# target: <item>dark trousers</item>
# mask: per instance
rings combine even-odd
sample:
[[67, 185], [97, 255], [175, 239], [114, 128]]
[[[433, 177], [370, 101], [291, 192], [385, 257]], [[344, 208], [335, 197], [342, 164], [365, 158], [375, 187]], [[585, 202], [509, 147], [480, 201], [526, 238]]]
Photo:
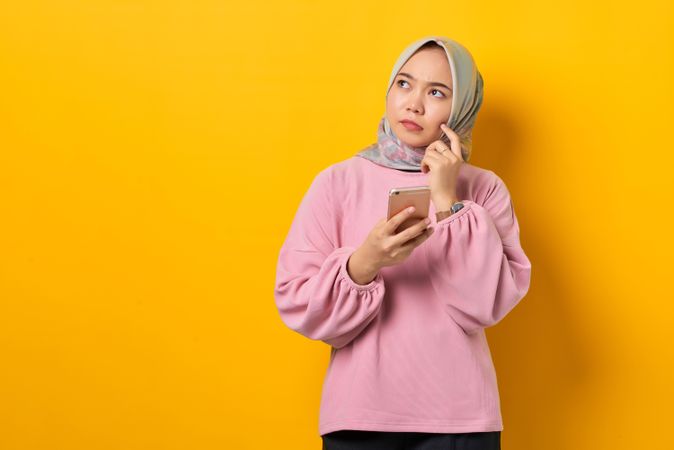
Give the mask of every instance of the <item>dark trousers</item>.
[[323, 450], [466, 450], [500, 450], [501, 431], [457, 433], [398, 432], [365, 431], [359, 430], [340, 430], [322, 435]]

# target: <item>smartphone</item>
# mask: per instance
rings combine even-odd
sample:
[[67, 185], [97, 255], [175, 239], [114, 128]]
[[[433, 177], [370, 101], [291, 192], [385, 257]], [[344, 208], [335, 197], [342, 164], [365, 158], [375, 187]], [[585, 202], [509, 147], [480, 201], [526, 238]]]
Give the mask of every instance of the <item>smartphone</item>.
[[388, 211], [387, 220], [389, 220], [395, 215], [408, 207], [412, 206], [416, 207], [414, 213], [403, 222], [396, 230], [396, 234], [417, 223], [428, 216], [429, 212], [431, 197], [431, 191], [429, 186], [416, 186], [414, 187], [406, 187], [392, 188], [389, 192]]

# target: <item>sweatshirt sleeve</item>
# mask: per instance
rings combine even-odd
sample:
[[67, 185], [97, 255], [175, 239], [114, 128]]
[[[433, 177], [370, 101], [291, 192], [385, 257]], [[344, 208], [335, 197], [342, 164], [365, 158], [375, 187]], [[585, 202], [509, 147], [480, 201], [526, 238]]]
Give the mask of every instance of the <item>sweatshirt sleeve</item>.
[[282, 320], [289, 328], [311, 339], [320, 340], [336, 348], [340, 348], [348, 344], [366, 328], [380, 310], [385, 291], [384, 281], [380, 272], [370, 283], [363, 285], [357, 284], [349, 275], [346, 268], [348, 259], [357, 248], [349, 246], [337, 246], [339, 226], [341, 217], [332, 196], [330, 170], [324, 169], [315, 178], [301, 201], [278, 257], [274, 292], [276, 305]]
[[482, 204], [469, 200], [462, 200], [464, 208], [437, 223], [435, 232], [425, 244], [428, 254], [430, 280], [437, 297], [441, 299], [449, 316], [468, 334], [496, 324], [524, 297], [530, 287], [531, 263], [519, 243], [519, 226], [507, 187], [499, 177], [492, 172], [494, 179]]

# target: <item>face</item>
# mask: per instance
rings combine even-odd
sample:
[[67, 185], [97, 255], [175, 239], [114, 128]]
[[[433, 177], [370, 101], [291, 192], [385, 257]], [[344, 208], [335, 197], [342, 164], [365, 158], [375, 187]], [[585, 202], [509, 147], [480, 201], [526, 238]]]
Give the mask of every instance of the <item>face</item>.
[[[392, 83], [386, 101], [386, 116], [391, 128], [397, 137], [404, 143], [413, 147], [423, 147], [442, 137], [441, 123], [447, 123], [451, 113], [452, 95], [452, 80], [451, 69], [446, 54], [442, 48], [432, 47], [420, 50], [410, 57], [401, 68]], [[411, 120], [422, 128], [417, 128], [403, 125], [402, 120]]]

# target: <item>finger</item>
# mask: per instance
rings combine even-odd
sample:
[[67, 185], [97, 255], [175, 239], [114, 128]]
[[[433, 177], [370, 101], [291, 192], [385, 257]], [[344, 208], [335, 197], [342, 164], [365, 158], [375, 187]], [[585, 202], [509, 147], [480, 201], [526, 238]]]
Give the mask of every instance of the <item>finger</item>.
[[439, 140], [436, 140], [427, 146], [425, 153], [439, 153], [443, 151], [447, 151], [451, 148], [443, 142]]
[[[432, 158], [452, 158], [452, 153], [450, 147], [439, 141], [437, 141], [426, 149], [426, 153]], [[441, 161], [440, 159], [436, 159], [437, 161]]]
[[393, 235], [395, 231], [398, 227], [403, 222], [409, 218], [414, 212], [414, 207], [408, 207], [394, 215], [391, 219], [388, 220], [384, 228], [387, 234]]
[[451, 146], [442, 140], [438, 140], [433, 142], [427, 147], [426, 152], [427, 153], [438, 155], [451, 160], [454, 158], [454, 152], [452, 152]]
[[441, 129], [448, 138], [451, 138], [452, 136], [457, 137], [459, 137], [457, 133], [446, 124], [441, 122], [440, 127]]
[[400, 247], [399, 248], [400, 251], [404, 251], [407, 250], [412, 249], [420, 245], [425, 241], [432, 235], [434, 231], [434, 227], [429, 227], [420, 235], [410, 240]]
[[428, 166], [429, 170], [431, 170], [435, 168], [441, 161], [439, 158], [441, 158], [441, 155], [434, 151], [427, 151], [427, 152], [422, 160]]
[[438, 161], [437, 157], [441, 155], [438, 152], [433, 149], [427, 149], [423, 157], [429, 160]]
[[425, 155], [421, 160], [420, 164], [420, 168], [422, 173], [426, 173], [430, 170], [430, 166], [428, 163], [428, 159]]
[[446, 146], [439, 152], [435, 152], [435, 155], [438, 159], [438, 161], [447, 162], [447, 160], [454, 162], [456, 161], [456, 155], [451, 151], [450, 147]]
[[426, 223], [425, 218], [420, 220], [415, 224], [396, 234], [394, 238], [395, 245], [401, 245], [414, 238], [425, 231], [430, 224], [430, 221]]
[[437, 152], [427, 151], [422, 160], [420, 164], [421, 164], [421, 169], [423, 173], [426, 173], [434, 167], [437, 161], [438, 160], [433, 158], [436, 156], [432, 154]]
[[462, 160], [461, 149], [460, 137], [452, 130], [450, 128], [443, 124], [443, 129], [447, 135], [450, 141], [450, 151], [458, 158]]
[[450, 140], [451, 144], [450, 149], [454, 155], [461, 159], [462, 159], [461, 150], [460, 138], [457, 133], [452, 130], [445, 124], [439, 125], [445, 134]]

